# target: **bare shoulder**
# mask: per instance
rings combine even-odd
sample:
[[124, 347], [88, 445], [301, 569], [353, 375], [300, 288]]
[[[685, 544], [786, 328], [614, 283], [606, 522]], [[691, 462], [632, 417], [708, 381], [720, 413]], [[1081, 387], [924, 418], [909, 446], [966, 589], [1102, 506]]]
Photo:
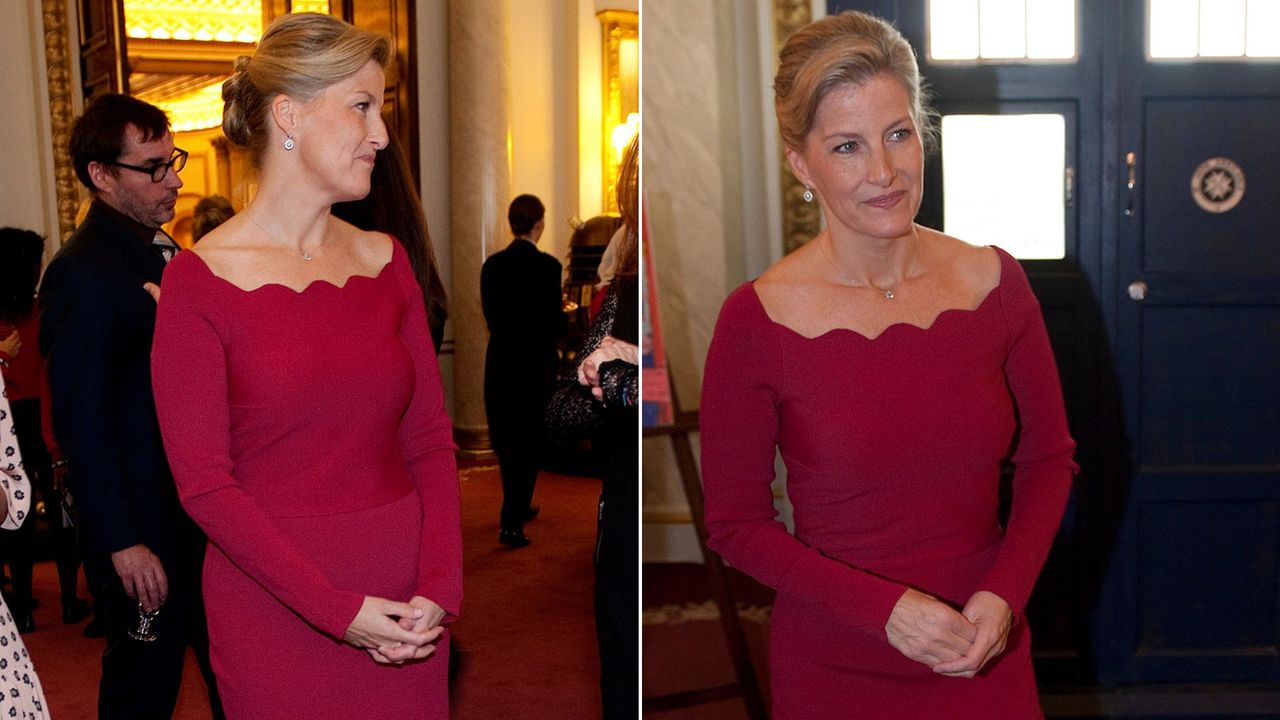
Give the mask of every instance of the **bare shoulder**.
[[214, 274], [225, 278], [234, 277], [245, 266], [253, 263], [256, 256], [255, 250], [263, 241], [256, 230], [242, 214], [230, 218], [199, 240], [190, 250], [203, 261]]
[[787, 300], [795, 297], [796, 292], [813, 281], [815, 268], [817, 245], [812, 241], [788, 254], [768, 268], [752, 285], [768, 310], [779, 306]]
[[825, 275], [822, 265], [824, 254], [816, 241], [811, 240], [776, 263], [763, 273], [753, 286], [760, 303], [769, 319], [803, 335], [814, 336], [826, 331], [831, 323], [832, 298], [828, 288], [821, 279]]
[[392, 261], [395, 240], [387, 233], [362, 230], [334, 216], [331, 220], [331, 232], [347, 246], [356, 262], [366, 271], [360, 274], [375, 274]]
[[936, 266], [945, 269], [945, 275], [951, 278], [951, 282], [978, 296], [984, 296], [1000, 283], [1001, 263], [999, 255], [993, 247], [974, 245], [941, 232], [921, 227], [921, 235]]

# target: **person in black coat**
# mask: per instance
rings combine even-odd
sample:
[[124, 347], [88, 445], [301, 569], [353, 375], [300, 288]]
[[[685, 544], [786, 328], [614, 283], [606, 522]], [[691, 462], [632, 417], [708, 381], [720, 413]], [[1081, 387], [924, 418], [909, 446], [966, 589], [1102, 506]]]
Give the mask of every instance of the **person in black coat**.
[[[70, 149], [76, 174], [94, 196], [87, 217], [48, 266], [41, 288], [40, 350], [46, 358], [55, 434], [64, 451], [85, 537], [86, 575], [96, 579], [95, 595], [102, 599], [107, 636], [99, 688], [99, 717], [135, 720], [171, 718], [181, 683], [186, 644], [194, 644], [206, 679], [215, 717], [222, 717], [208, 657], [199, 581], [205, 538], [181, 508], [163, 448], [152, 395], [150, 353], [157, 305], [143, 284], [159, 284], [166, 262], [178, 249], [160, 227], [172, 219], [186, 153], [175, 147], [166, 114], [156, 107], [124, 95], [104, 95], [92, 102], [72, 129]], [[129, 636], [142, 611], [161, 610], [152, 625], [156, 638], [148, 643]]]
[[510, 203], [508, 218], [514, 239], [508, 247], [492, 255], [483, 265], [481, 275], [481, 295], [483, 310], [490, 335], [486, 356], [484, 395], [492, 445], [498, 459], [503, 487], [499, 542], [515, 548], [527, 546], [530, 541], [523, 531], [524, 523], [538, 513], [531, 503], [540, 460], [546, 441], [545, 411], [554, 388], [559, 363], [558, 342], [567, 325], [561, 298], [562, 263], [535, 247], [545, 228], [545, 209], [538, 197], [521, 194]]

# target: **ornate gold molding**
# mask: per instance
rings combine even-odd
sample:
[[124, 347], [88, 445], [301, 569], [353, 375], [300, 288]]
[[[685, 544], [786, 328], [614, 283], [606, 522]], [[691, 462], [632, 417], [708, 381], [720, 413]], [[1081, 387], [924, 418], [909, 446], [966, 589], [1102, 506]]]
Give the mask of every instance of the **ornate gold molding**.
[[611, 133], [616, 126], [625, 122], [628, 108], [634, 105], [635, 99], [624, 98], [621, 59], [621, 47], [624, 40], [636, 41], [638, 37], [638, 13], [631, 11], [605, 10], [596, 14], [602, 25], [602, 46], [603, 110], [602, 127], [604, 210], [608, 213], [617, 213], [616, 184], [619, 160], [612, 142]]
[[[779, 160], [782, 194], [784, 252], [789, 253], [802, 245], [818, 233], [821, 226], [819, 209], [816, 203], [805, 202], [803, 198], [804, 187], [793, 175], [784, 154]], [[784, 43], [791, 33], [813, 21], [811, 0], [774, 0], [773, 7], [774, 33], [774, 58], [778, 56]]]
[[59, 244], [65, 242], [74, 230], [79, 201], [78, 183], [69, 154], [69, 137], [74, 119], [69, 40], [67, 36], [67, 13], [66, 0], [42, 0], [42, 7], [48, 91], [49, 92], [59, 232]]

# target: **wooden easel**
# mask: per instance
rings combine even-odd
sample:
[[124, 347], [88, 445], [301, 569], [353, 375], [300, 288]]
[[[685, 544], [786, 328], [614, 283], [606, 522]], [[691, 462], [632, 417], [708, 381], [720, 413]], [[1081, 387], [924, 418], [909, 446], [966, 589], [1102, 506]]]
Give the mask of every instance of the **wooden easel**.
[[749, 720], [766, 720], [768, 716], [761, 697], [742, 626], [728, 582], [728, 577], [722, 559], [707, 547], [707, 532], [703, 522], [704, 504], [699, 470], [691, 448], [690, 433], [699, 430], [697, 411], [681, 412], [673, 394], [672, 399], [676, 409], [674, 422], [670, 425], [643, 428], [643, 438], [668, 436], [671, 441], [716, 605], [737, 681], [724, 685], [643, 699], [644, 712], [654, 712], [705, 704], [734, 697], [742, 697]]

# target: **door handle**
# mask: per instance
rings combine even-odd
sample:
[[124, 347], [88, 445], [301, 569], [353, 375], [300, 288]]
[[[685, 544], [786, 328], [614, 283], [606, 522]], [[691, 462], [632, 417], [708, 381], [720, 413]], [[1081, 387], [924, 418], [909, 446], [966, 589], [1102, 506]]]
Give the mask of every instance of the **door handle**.
[[1133, 151], [1129, 151], [1126, 155], [1127, 175], [1127, 206], [1123, 213], [1127, 217], [1132, 217], [1134, 213], [1134, 200], [1136, 184], [1136, 155]]
[[1127, 292], [1130, 299], [1136, 302], [1141, 302], [1145, 300], [1148, 290], [1148, 285], [1142, 281], [1134, 281], [1128, 285]]

